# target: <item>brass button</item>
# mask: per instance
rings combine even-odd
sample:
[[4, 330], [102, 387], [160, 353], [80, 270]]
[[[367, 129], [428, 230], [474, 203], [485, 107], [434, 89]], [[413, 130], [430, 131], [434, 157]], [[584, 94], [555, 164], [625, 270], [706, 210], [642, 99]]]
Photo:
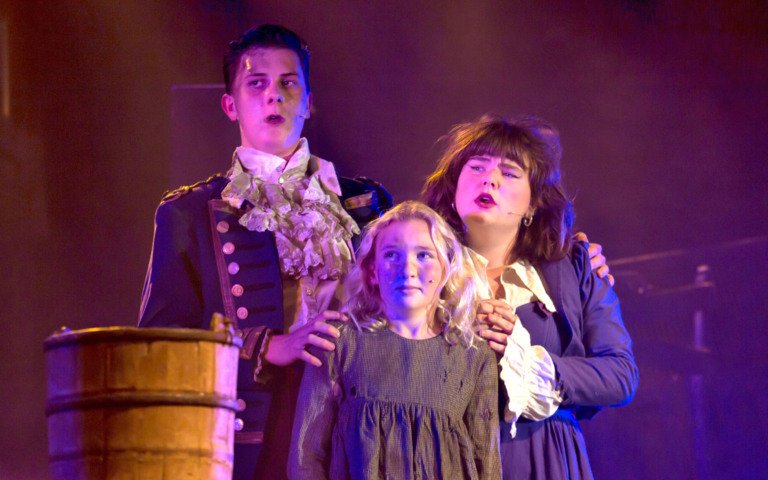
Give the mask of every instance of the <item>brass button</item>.
[[232, 262], [228, 264], [227, 269], [230, 275], [234, 275], [238, 273], [240, 269], [239, 264], [235, 262]]
[[227, 242], [222, 246], [222, 250], [224, 254], [228, 255], [232, 254], [235, 250], [235, 245], [231, 242]]
[[242, 431], [244, 427], [244, 421], [240, 418], [236, 418], [234, 422], [234, 430], [237, 431]]
[[227, 233], [229, 230], [229, 223], [226, 221], [221, 221], [217, 223], [216, 228], [219, 233]]
[[236, 314], [238, 318], [238, 319], [243, 320], [247, 318], [249, 313], [247, 308], [243, 307], [241, 307], [237, 309]]
[[246, 402], [242, 399], [237, 399], [237, 402], [236, 400], [237, 407], [236, 407], [238, 411], [242, 411], [245, 410], [246, 406]]
[[244, 288], [239, 284], [236, 284], [232, 286], [231, 290], [232, 294], [236, 297], [238, 297], [242, 296], [244, 292]]

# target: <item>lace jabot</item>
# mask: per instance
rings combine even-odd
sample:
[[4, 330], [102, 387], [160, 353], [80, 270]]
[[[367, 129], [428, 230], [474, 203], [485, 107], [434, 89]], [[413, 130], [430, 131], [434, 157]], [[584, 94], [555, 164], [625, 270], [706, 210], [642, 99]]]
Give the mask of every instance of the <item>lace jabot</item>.
[[227, 176], [231, 180], [222, 192], [222, 198], [235, 208], [248, 208], [238, 222], [249, 230], [263, 232], [268, 230], [274, 233], [283, 273], [294, 278], [310, 276], [322, 280], [339, 278], [346, 273], [352, 260], [351, 237], [360, 232], [356, 223], [344, 210], [338, 198], [341, 193], [333, 164], [310, 154], [307, 139], [301, 139], [297, 150], [287, 163], [283, 158], [250, 148], [238, 147], [233, 156], [233, 164]]

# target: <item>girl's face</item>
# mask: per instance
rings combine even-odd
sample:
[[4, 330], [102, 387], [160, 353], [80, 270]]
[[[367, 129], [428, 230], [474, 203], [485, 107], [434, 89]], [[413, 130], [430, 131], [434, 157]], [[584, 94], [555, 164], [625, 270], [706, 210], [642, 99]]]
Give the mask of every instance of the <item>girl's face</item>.
[[484, 155], [470, 158], [463, 167], [458, 179], [455, 200], [456, 212], [470, 231], [474, 225], [483, 224], [504, 227], [512, 227], [516, 230], [523, 217], [531, 212], [531, 191], [528, 173], [518, 162], [502, 157]]
[[377, 235], [375, 261], [371, 275], [371, 282], [378, 287], [387, 316], [392, 320], [408, 318], [423, 314], [425, 322], [438, 297], [439, 293], [438, 289], [445, 273], [444, 267], [440, 260], [427, 223], [419, 219], [396, 221], [383, 228]]

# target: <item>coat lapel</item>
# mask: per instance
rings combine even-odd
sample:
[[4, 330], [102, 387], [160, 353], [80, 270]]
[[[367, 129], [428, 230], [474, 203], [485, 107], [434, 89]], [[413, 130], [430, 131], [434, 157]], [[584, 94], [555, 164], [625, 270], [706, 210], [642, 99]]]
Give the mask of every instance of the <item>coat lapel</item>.
[[563, 296], [563, 270], [564, 266], [570, 267], [570, 261], [566, 258], [565, 260], [545, 262], [540, 266], [540, 271], [542, 275], [558, 314], [564, 321], [563, 323], [565, 338], [563, 338], [563, 352], [567, 352], [573, 340], [574, 330], [572, 323], [573, 319], [569, 317], [564, 307]]

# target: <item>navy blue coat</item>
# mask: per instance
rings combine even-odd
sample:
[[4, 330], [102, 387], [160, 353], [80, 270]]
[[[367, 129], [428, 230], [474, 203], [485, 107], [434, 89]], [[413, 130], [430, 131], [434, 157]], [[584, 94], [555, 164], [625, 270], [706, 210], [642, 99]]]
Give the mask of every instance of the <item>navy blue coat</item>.
[[[238, 395], [246, 407], [237, 415], [243, 428], [235, 434], [235, 480], [251, 480], [255, 478], [284, 478], [296, 395], [301, 375], [301, 366], [272, 367], [261, 377], [268, 380], [258, 384], [254, 381], [255, 360], [249, 353], [259, 351], [267, 329], [281, 334], [284, 324], [281, 271], [273, 233], [248, 231], [237, 222], [246, 211], [235, 209], [221, 199], [221, 193], [230, 180], [215, 175], [206, 181], [168, 193], [157, 208], [152, 252], [143, 290], [139, 327], [175, 327], [208, 329], [213, 313], [220, 313], [237, 322], [237, 329], [246, 339], [247, 351], [239, 366]], [[361, 227], [392, 205], [391, 195], [377, 183], [363, 178], [353, 179], [339, 178], [342, 191], [341, 202]]]
[[[599, 279], [591, 270], [585, 244], [576, 244], [569, 256], [560, 260], [541, 263], [538, 267], [557, 312], [553, 314], [536, 308], [519, 307], [518, 312], [521, 321], [531, 333], [532, 343], [546, 347], [556, 367], [558, 386], [563, 396], [563, 401], [554, 415], [544, 420], [534, 421], [523, 418], [518, 420], [516, 438], [510, 438], [508, 423], [501, 423], [501, 448], [503, 479], [592, 478], [585, 442], [577, 419], [593, 417], [602, 407], [625, 404], [631, 400], [637, 388], [639, 375], [631, 346], [631, 339], [623, 323], [618, 298], [606, 280]], [[506, 403], [505, 391], [500, 387], [501, 405]]]
[[620, 405], [631, 401], [637, 388], [639, 376], [631, 346], [632, 342], [623, 322], [618, 298], [607, 281], [599, 278], [591, 270], [585, 244], [577, 244], [568, 258], [552, 262], [544, 262], [539, 268], [560, 318], [560, 330], [564, 349], [562, 355], [551, 354], [558, 376], [564, 399], [561, 408], [573, 407], [577, 418], [590, 418], [603, 406]]

